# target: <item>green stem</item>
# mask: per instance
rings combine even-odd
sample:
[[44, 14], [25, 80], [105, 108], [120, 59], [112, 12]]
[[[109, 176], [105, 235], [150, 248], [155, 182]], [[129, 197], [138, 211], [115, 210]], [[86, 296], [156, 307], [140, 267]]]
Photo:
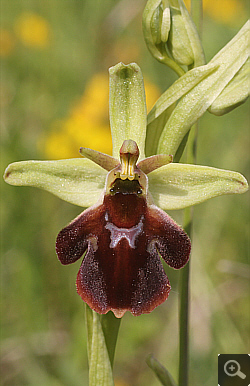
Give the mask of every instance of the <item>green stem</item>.
[[114, 386], [112, 370], [116, 343], [121, 319], [118, 319], [110, 312], [105, 315], [100, 315], [94, 311], [86, 304], [86, 322], [87, 326], [88, 348], [89, 374], [89, 386]]
[[[181, 269], [180, 276], [180, 299], [179, 322], [179, 386], [188, 386], [188, 380], [189, 350], [189, 286], [190, 266], [190, 262], [188, 262], [185, 267]], [[184, 213], [184, 228], [187, 234], [191, 237], [192, 219], [192, 213], [191, 208], [187, 208]]]
[[[179, 386], [188, 386], [188, 382], [189, 350], [189, 299], [190, 295], [189, 294], [190, 262], [188, 262], [185, 267], [181, 270], [180, 275], [180, 300], [179, 323], [180, 334], [179, 347]], [[198, 123], [196, 123], [191, 130], [189, 136], [187, 144], [187, 163], [192, 164], [196, 164], [197, 143], [198, 127]], [[184, 210], [184, 229], [192, 240], [193, 212], [193, 208], [189, 207]]]
[[191, 0], [191, 15], [196, 27], [201, 39], [202, 28], [203, 18], [203, 1], [201, 0]]
[[[188, 373], [189, 365], [189, 305], [190, 291], [189, 287], [190, 271], [190, 262], [180, 271], [180, 300], [179, 323], [180, 334], [179, 347], [179, 386], [188, 386], [189, 382], [189, 371]], [[189, 136], [187, 146], [187, 163], [192, 164], [196, 164], [197, 148], [198, 122], [191, 130]], [[200, 35], [202, 31], [202, 0], [191, 0], [191, 14]], [[186, 208], [184, 212], [184, 228], [188, 235], [192, 238], [193, 214], [192, 208]]]
[[184, 75], [185, 73], [185, 72], [175, 61], [168, 57], [165, 57], [161, 59], [158, 59], [160, 62], [166, 65], [176, 72], [176, 74], [180, 77]]

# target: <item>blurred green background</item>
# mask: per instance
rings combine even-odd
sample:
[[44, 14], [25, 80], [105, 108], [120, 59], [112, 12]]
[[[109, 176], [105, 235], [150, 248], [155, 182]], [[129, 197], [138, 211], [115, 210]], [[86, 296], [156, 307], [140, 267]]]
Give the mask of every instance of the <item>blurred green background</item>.
[[[28, 0], [1, 0], [1, 173], [9, 163], [21, 160], [78, 157], [78, 147], [84, 146], [107, 152], [111, 152], [108, 122], [108, 68], [119, 62], [137, 62], [143, 71], [149, 106], [176, 78], [176, 74], [151, 58], [143, 39], [141, 21], [145, 0], [52, 0], [43, 2]], [[1, 384], [7, 386], [32, 385], [65, 386], [88, 385], [88, 376], [84, 304], [75, 291], [75, 281], [80, 262], [63, 267], [57, 259], [54, 246], [57, 232], [81, 212], [81, 208], [63, 202], [46, 192], [26, 187], [12, 187], [1, 181]], [[249, 299], [249, 193], [239, 196], [225, 196], [216, 198], [194, 208], [194, 234], [191, 264], [190, 384], [208, 386], [217, 384], [217, 354], [222, 353], [249, 353], [250, 304]], [[118, 341], [114, 371], [116, 386], [155, 386], [160, 384], [144, 361], [150, 352], [163, 363], [176, 379], [178, 366], [178, 272], [166, 267], [172, 288], [169, 300], [148, 315], [134, 317], [127, 313], [122, 320]], [[198, 144], [198, 164], [240, 171], [249, 179], [249, 102], [220, 118], [206, 113], [200, 121]], [[232, 38], [247, 20], [247, 1], [220, 0], [220, 10], [216, 0], [204, 2], [203, 42], [207, 61]], [[179, 223], [182, 219], [182, 212], [171, 213]]]

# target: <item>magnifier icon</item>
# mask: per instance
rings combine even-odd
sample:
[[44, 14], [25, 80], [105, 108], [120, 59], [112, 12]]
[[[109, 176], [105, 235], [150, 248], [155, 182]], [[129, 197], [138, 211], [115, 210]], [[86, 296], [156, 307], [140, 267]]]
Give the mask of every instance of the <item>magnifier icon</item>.
[[238, 376], [242, 379], [245, 379], [246, 377], [246, 375], [242, 372], [240, 370], [240, 364], [235, 360], [230, 360], [226, 362], [224, 366], [224, 371], [226, 374], [227, 375], [232, 377], [233, 376]]

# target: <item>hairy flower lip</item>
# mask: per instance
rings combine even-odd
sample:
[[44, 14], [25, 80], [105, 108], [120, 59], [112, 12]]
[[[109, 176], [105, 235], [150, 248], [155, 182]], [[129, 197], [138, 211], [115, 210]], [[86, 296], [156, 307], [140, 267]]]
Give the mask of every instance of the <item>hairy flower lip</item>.
[[[111, 310], [118, 317], [122, 317], [127, 310], [134, 315], [151, 312], [154, 308], [166, 300], [170, 291], [170, 284], [160, 260], [160, 255], [170, 267], [178, 269], [184, 266], [189, 259], [191, 244], [187, 235], [166, 213], [151, 203], [149, 199], [147, 177], [136, 164], [139, 154], [138, 148], [135, 142], [127, 139], [123, 144], [120, 151], [121, 163], [107, 174], [105, 192], [98, 204], [86, 210], [59, 233], [56, 243], [56, 250], [59, 260], [64, 264], [69, 264], [75, 262], [86, 252], [77, 276], [77, 292], [86, 303], [98, 313], [104, 314]], [[133, 172], [130, 179], [128, 174], [123, 179], [120, 171], [127, 170], [130, 159]], [[157, 166], [160, 167], [159, 158], [156, 158]], [[151, 159], [150, 163], [151, 167], [155, 160]], [[167, 157], [168, 163], [171, 158]]]

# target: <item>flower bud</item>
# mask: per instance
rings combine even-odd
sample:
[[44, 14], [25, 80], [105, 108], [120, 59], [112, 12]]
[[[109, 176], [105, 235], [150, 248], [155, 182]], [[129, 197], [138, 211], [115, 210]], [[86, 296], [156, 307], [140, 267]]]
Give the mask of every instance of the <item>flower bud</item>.
[[[143, 15], [143, 31], [145, 40], [149, 50], [154, 57], [161, 62], [163, 63], [165, 54], [164, 49], [164, 45], [162, 45], [161, 32], [161, 28], [163, 12], [164, 11], [163, 7], [162, 0], [149, 0], [144, 10]], [[170, 26], [167, 27], [168, 31], [169, 31]], [[170, 18], [169, 21], [170, 24]]]
[[186, 65], [188, 66], [193, 64], [194, 60], [194, 55], [187, 29], [186, 24], [180, 9], [171, 7], [171, 26], [169, 35], [169, 39], [167, 41], [167, 46], [173, 58], [178, 64], [182, 65]]
[[161, 3], [155, 10], [152, 17], [151, 23], [151, 27], [152, 35], [156, 45], [161, 43], [161, 42], [165, 43], [168, 39], [170, 28], [171, 21], [170, 16], [170, 10], [169, 6], [168, 1], [161, 1]]
[[150, 51], [155, 58], [161, 62], [166, 64], [175, 70], [179, 75], [183, 75], [184, 71], [180, 66], [184, 65], [196, 67], [205, 64], [205, 59], [201, 43], [195, 26], [182, 0], [149, 0], [144, 11], [143, 18], [143, 28], [145, 41]]

